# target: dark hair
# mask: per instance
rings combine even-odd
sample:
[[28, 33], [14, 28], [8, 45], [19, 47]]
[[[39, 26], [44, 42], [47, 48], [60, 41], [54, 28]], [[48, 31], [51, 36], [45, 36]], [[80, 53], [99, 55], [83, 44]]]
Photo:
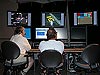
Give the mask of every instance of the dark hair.
[[23, 30], [22, 31], [23, 26], [20, 26], [16, 27], [16, 28], [14, 32], [14, 35], [19, 34], [21, 34]]
[[47, 34], [47, 38], [48, 40], [56, 37], [57, 35], [57, 34], [56, 30], [52, 27], [48, 29]]

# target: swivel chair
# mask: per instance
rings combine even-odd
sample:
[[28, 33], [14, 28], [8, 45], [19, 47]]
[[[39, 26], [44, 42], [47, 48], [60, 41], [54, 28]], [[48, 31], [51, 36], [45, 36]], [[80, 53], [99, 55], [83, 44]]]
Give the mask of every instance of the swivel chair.
[[[26, 62], [18, 63], [13, 63], [13, 60], [19, 57], [20, 53], [20, 49], [17, 44], [11, 41], [5, 41], [1, 43], [1, 51], [3, 52], [1, 52], [4, 59], [5, 59], [4, 64], [5, 69], [4, 74], [5, 75], [6, 74], [7, 75], [18, 75], [25, 67], [26, 69], [25, 64], [29, 63], [28, 62], [28, 60]], [[12, 62], [10, 63], [11, 62], [6, 62], [8, 60]], [[25, 58], [28, 59], [27, 57]], [[5, 72], [6, 72], [7, 73], [5, 73]]]
[[[52, 73], [52, 74], [56, 75], [57, 73], [59, 75], [60, 73], [61, 72], [58, 73], [57, 70], [59, 70], [63, 64], [63, 56], [61, 55], [62, 54], [55, 50], [47, 50], [43, 51], [43, 52], [39, 54], [39, 62], [42, 68], [43, 72], [43, 73], [40, 74], [47, 75], [48, 75]], [[44, 71], [45, 69], [45, 73]]]
[[84, 71], [86, 75], [88, 72], [88, 74], [91, 73], [95, 73], [99, 71], [100, 65], [100, 45], [96, 44], [91, 44], [86, 47], [85, 48], [81, 54], [80, 59], [79, 61], [75, 61], [75, 65], [78, 67], [75, 68], [77, 72], [78, 71], [81, 70], [79, 71]]

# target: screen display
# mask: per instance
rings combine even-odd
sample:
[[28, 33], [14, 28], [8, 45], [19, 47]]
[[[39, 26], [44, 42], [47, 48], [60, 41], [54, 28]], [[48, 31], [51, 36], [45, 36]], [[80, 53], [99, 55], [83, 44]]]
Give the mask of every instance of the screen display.
[[35, 31], [36, 37], [35, 35], [36, 39], [47, 39], [47, 35], [46, 37], [47, 31], [49, 28], [36, 28]]
[[[36, 36], [35, 35], [36, 39], [47, 39], [46, 33], [47, 35], [47, 30], [50, 28], [36, 28], [35, 32]], [[57, 39], [68, 39], [67, 32], [67, 28], [55, 28], [55, 29], [57, 33]]]
[[46, 13], [42, 13], [42, 26], [47, 27], [64, 27], [64, 13], [58, 12], [44, 12]]
[[76, 26], [79, 25], [77, 26], [82, 25], [97, 25], [97, 11], [92, 11], [94, 12], [91, 11], [89, 12], [78, 12], [74, 13], [74, 25]]
[[25, 34], [26, 32], [25, 36], [27, 39], [31, 39], [31, 28], [25, 28]]
[[79, 40], [86, 39], [86, 28], [84, 27], [71, 27], [71, 37], [70, 35], [71, 39], [72, 40]]
[[8, 19], [8, 23], [7, 21], [8, 24], [6, 25], [11, 26], [31, 26], [31, 13], [26, 13], [14, 11], [8, 11], [7, 13], [8, 17], [7, 15]]

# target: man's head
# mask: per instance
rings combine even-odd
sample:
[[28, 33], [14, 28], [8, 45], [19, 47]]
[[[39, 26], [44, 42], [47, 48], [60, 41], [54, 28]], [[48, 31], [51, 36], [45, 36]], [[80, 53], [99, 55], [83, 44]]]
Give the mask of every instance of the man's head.
[[47, 32], [47, 38], [48, 40], [53, 39], [57, 39], [57, 33], [55, 29], [53, 28], [49, 28]]
[[17, 34], [21, 34], [23, 37], [25, 34], [25, 28], [23, 26], [20, 26], [16, 27], [14, 34], [15, 36]]

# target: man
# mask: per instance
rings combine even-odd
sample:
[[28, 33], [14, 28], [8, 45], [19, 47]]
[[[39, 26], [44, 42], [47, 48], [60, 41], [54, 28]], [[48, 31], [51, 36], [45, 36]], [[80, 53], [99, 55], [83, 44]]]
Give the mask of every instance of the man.
[[41, 41], [39, 45], [39, 48], [42, 53], [44, 50], [52, 49], [56, 50], [62, 54], [64, 50], [64, 46], [63, 42], [59, 41], [56, 41], [57, 37], [57, 33], [55, 29], [53, 28], [49, 28], [47, 32], [47, 37], [48, 41]]
[[[24, 57], [24, 56], [27, 50], [28, 52], [31, 48], [31, 47], [27, 39], [24, 37], [25, 33], [25, 28], [21, 26], [17, 27], [16, 28], [14, 34], [11, 38], [11, 39], [9, 40], [14, 42], [19, 46], [20, 50], [20, 55], [16, 60], [15, 58], [13, 62], [16, 63], [22, 62], [26, 62], [26, 57]], [[27, 68], [23, 70], [24, 75], [25, 75], [32, 66], [33, 64], [33, 58], [31, 57], [29, 57], [29, 63]]]

